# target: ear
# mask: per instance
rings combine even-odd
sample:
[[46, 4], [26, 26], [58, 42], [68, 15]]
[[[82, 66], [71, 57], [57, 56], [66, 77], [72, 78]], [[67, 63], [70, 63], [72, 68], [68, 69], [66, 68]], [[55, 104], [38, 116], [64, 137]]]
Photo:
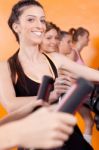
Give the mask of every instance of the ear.
[[12, 27], [14, 31], [18, 34], [22, 31], [20, 31], [20, 27], [19, 23], [13, 23]]

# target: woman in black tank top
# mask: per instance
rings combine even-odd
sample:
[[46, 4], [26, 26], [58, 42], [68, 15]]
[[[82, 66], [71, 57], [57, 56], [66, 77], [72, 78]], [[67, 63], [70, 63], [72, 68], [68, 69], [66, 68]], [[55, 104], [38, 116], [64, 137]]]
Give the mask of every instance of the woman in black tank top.
[[[18, 51], [8, 60], [11, 72], [12, 74], [13, 72], [13, 63], [16, 69], [15, 71], [17, 75], [18, 74], [19, 74], [16, 83], [13, 82], [14, 87], [15, 91], [17, 97], [30, 96], [36, 96], [40, 85], [41, 84], [31, 79], [23, 72], [22, 67], [19, 61], [18, 56], [18, 52], [20, 51]], [[54, 74], [54, 78], [55, 78], [59, 75], [57, 75], [57, 71], [56, 67], [50, 58], [45, 54], [42, 54], [45, 56], [49, 63], [50, 67], [51, 67]], [[22, 72], [23, 74], [21, 78], [21, 75], [17, 72]], [[19, 64], [20, 66], [20, 70], [18, 70]], [[23, 87], [22, 81], [24, 82], [24, 86]]]
[[[3, 63], [2, 72], [0, 75], [0, 85], [2, 101], [5, 105], [8, 111], [14, 111], [18, 109], [27, 105], [29, 103], [31, 104], [30, 109], [26, 110], [27, 108], [25, 107], [25, 110], [21, 109], [21, 115], [23, 116], [30, 113], [33, 109], [35, 107], [31, 105], [37, 102], [33, 100], [36, 100], [35, 96], [37, 95], [38, 89], [42, 79], [43, 75], [49, 75], [55, 79], [57, 75], [57, 73], [56, 68], [54, 64], [46, 55], [41, 53], [39, 47], [46, 28], [45, 19], [45, 15], [43, 9], [43, 7], [37, 1], [33, 0], [20, 0], [13, 8], [10, 16], [8, 22], [9, 26], [15, 35], [17, 40], [19, 44], [19, 51], [16, 52], [13, 56], [8, 59], [8, 62]], [[71, 118], [75, 119], [70, 121], [70, 117], [67, 116], [67, 117], [66, 121], [61, 121], [64, 117], [62, 116], [66, 114], [56, 113], [52, 113], [56, 116], [55, 118], [59, 120], [60, 120], [60, 124], [56, 125], [57, 129], [51, 129], [52, 133], [58, 133], [49, 138], [49, 142], [52, 141], [57, 147], [57, 144], [60, 145], [64, 140], [63, 135], [67, 136], [68, 137], [70, 135], [73, 128], [76, 122], [75, 118], [73, 115]], [[49, 120], [48, 116], [47, 125], [44, 127], [51, 125], [50, 126], [54, 127], [54, 119], [51, 123]], [[67, 129], [68, 121], [70, 124], [69, 129], [71, 129], [68, 133], [67, 131], [66, 133]], [[49, 148], [51, 147], [51, 143], [47, 143], [49, 144]], [[58, 143], [54, 143], [58, 140]], [[63, 134], [63, 130], [65, 131]], [[60, 114], [60, 116], [57, 115]], [[61, 136], [62, 138], [59, 137]]]
[[[6, 101], [10, 99], [9, 98], [10, 96], [13, 100], [14, 98], [15, 105], [12, 105], [15, 109], [22, 106], [24, 104], [28, 104], [29, 100], [33, 101], [33, 96], [35, 95], [36, 96], [39, 86], [41, 79], [44, 75], [49, 75], [53, 77], [54, 79], [57, 75], [57, 71], [55, 65], [58, 67], [65, 62], [66, 65], [68, 61], [65, 61], [64, 57], [55, 53], [51, 59], [45, 54], [40, 53], [40, 46], [44, 33], [46, 29], [45, 20], [45, 15], [42, 7], [39, 3], [34, 0], [21, 0], [23, 1], [19, 1], [19, 3], [14, 6], [10, 17], [8, 21], [9, 26], [15, 35], [17, 40], [19, 44], [19, 51], [14, 54], [10, 59], [9, 57], [8, 63], [5, 68], [6, 72], [5, 71], [6, 77], [3, 79], [5, 84], [3, 84], [1, 93], [5, 93], [4, 101], [6, 98]], [[78, 145], [75, 149], [76, 150], [92, 150], [91, 146], [84, 140], [78, 128], [77, 126], [74, 133], [68, 142], [66, 142], [62, 149], [66, 150], [70, 150], [74, 149], [75, 145], [75, 141]], [[59, 59], [59, 62], [54, 65], [53, 61], [57, 61], [55, 60]], [[59, 138], [63, 143], [64, 139]], [[64, 133], [69, 136], [69, 132], [65, 133], [67, 132]], [[69, 120], [68, 116], [65, 120]], [[5, 90], [7, 88], [4, 88], [5, 86], [9, 89]], [[73, 123], [73, 120], [69, 121]], [[12, 81], [13, 84], [11, 84], [11, 79]], [[5, 83], [6, 79], [7, 83]], [[73, 128], [73, 124], [71, 127]], [[60, 39], [55, 38], [58, 40]], [[56, 45], [55, 48], [57, 49]], [[5, 102], [8, 104], [10, 103]], [[73, 63], [74, 64], [72, 61], [71, 64]], [[53, 48], [53, 43], [52, 46]], [[36, 80], [37, 82], [34, 81]], [[14, 90], [13, 88], [14, 85]], [[14, 106], [17, 105], [16, 107]]]

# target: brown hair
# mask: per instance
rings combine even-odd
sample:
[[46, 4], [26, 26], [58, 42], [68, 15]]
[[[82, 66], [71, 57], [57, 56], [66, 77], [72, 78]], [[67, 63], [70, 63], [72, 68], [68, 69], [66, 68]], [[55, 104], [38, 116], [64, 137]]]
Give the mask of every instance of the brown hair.
[[24, 73], [23, 69], [18, 58], [18, 55], [19, 49], [15, 54], [8, 59], [8, 62], [10, 67], [11, 73], [11, 77], [13, 85], [15, 86], [16, 82], [16, 74], [18, 77], [18, 79], [21, 85], [27, 93], [28, 92], [29, 92], [27, 88], [25, 80]]
[[59, 38], [60, 36], [60, 28], [57, 26], [55, 26], [57, 25], [51, 22], [46, 22], [46, 31], [44, 32], [47, 32], [51, 30], [51, 29], [55, 29], [57, 31]]
[[62, 40], [65, 36], [70, 35], [71, 35], [69, 32], [65, 31], [62, 30], [60, 33], [60, 40]]
[[86, 32], [89, 36], [89, 31], [86, 29], [82, 27], [80, 27], [76, 29], [75, 28], [71, 28], [69, 31], [69, 32], [72, 36], [72, 40], [75, 42], [79, 41], [78, 40], [78, 36], [83, 36]]

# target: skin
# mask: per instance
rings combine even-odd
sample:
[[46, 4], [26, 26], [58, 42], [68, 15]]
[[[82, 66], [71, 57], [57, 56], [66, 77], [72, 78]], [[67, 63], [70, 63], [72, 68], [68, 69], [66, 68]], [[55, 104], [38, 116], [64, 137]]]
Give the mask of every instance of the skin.
[[[71, 115], [63, 113], [57, 112], [52, 112], [53, 108], [42, 108], [40, 109], [28, 116], [20, 120], [15, 121], [12, 119], [16, 112], [13, 113], [5, 117], [4, 119], [0, 120], [0, 122], [2, 125], [0, 127], [0, 150], [12, 148], [16, 146], [28, 148], [32, 148], [39, 149], [39, 148], [46, 149], [59, 147], [63, 145], [64, 141], [69, 139], [70, 134], [74, 133], [73, 132], [73, 127], [76, 123], [76, 119]], [[44, 123], [47, 121], [47, 124]], [[7, 121], [10, 120], [10, 122]], [[42, 124], [42, 126], [39, 125]], [[43, 138], [42, 136], [43, 134]]]
[[60, 42], [59, 47], [59, 53], [60, 53], [67, 56], [67, 55], [71, 53], [72, 49], [71, 47], [72, 41], [72, 36], [70, 35], [65, 35]]

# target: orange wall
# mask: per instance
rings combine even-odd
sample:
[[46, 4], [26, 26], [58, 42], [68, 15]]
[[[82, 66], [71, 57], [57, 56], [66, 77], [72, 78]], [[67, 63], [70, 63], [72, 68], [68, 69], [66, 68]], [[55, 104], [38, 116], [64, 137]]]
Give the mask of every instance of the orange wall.
[[[99, 50], [98, 52], [99, 46], [99, 1], [97, 0], [39, 0], [43, 5], [44, 6], [47, 18], [50, 21], [52, 21], [62, 28], [62, 29], [67, 30], [72, 27], [75, 27], [82, 26], [88, 29], [90, 33], [90, 42], [88, 47], [83, 50], [82, 55], [87, 65], [88, 65], [95, 68], [99, 67], [99, 58], [98, 60], [99, 54]], [[3, 1], [5, 0], [0, 0], [0, 60], [4, 60], [8, 58], [11, 54], [15, 52], [17, 48], [17, 44], [13, 35], [9, 29], [7, 25], [7, 19], [9, 15], [11, 8], [14, 3], [18, 1], [19, 0], [11, 0]], [[99, 150], [98, 137], [99, 139], [99, 132], [97, 132], [94, 126], [93, 139], [93, 145], [95, 150]], [[82, 131], [84, 127], [84, 126], [83, 122], [79, 115], [76, 116], [79, 118], [79, 126], [80, 124]], [[6, 112], [0, 105], [0, 113], [2, 113], [2, 116], [6, 114]]]

